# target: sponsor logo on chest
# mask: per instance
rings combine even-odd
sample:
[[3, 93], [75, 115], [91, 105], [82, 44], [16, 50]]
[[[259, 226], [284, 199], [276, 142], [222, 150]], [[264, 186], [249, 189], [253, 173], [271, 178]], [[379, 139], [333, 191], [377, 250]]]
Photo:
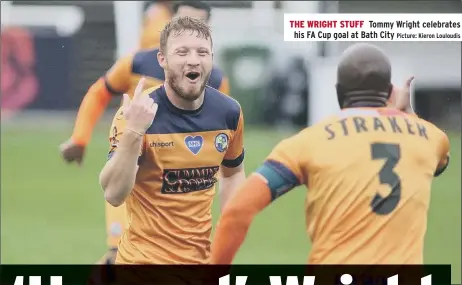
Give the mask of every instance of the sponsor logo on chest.
[[213, 166], [209, 167], [188, 168], [180, 169], [164, 169], [162, 176], [162, 185], [161, 194], [182, 194], [206, 190], [210, 189], [214, 186], [217, 181], [216, 175], [219, 169], [219, 166]]

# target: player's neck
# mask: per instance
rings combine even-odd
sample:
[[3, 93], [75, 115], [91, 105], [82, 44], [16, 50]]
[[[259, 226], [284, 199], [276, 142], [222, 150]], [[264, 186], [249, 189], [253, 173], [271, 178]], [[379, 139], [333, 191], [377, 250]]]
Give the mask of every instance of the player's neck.
[[377, 108], [386, 107], [387, 105], [386, 101], [381, 98], [367, 98], [369, 99], [361, 98], [354, 99], [350, 97], [347, 101], [346, 99], [343, 105], [343, 108], [366, 108], [364, 107]]
[[177, 108], [183, 110], [193, 111], [198, 109], [202, 106], [204, 99], [204, 95], [205, 89], [203, 92], [200, 97], [193, 101], [187, 100], [186, 100], [178, 95], [171, 87], [166, 81], [164, 85], [166, 91], [166, 95], [171, 103]]

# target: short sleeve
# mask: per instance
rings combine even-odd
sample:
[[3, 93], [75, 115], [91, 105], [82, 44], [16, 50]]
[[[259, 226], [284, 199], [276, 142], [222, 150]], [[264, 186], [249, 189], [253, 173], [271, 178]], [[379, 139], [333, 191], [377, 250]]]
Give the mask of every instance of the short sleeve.
[[303, 144], [300, 138], [300, 134], [298, 134], [282, 141], [277, 145], [266, 159], [264, 164], [272, 168], [287, 180], [291, 182], [294, 186], [300, 185], [306, 183], [305, 175], [302, 169], [301, 162], [301, 155]]
[[442, 134], [441, 139], [440, 138], [439, 145], [439, 160], [437, 168], [434, 175], [436, 177], [440, 175], [445, 171], [449, 164], [449, 152], [450, 144], [448, 136], [443, 132], [441, 130]]
[[244, 148], [244, 119], [242, 109], [240, 109], [239, 119], [236, 130], [232, 134], [229, 145], [222, 163], [223, 166], [231, 168], [238, 167], [243, 162], [245, 153]]
[[[120, 140], [123, 136], [125, 130], [126, 124], [123, 113], [122, 108], [119, 108], [114, 118], [113, 119], [109, 134], [109, 145], [108, 160], [110, 160], [113, 156], [117, 150]], [[145, 136], [143, 139], [143, 143], [140, 150], [139, 158], [138, 162], [139, 162], [143, 155], [145, 146]]]
[[111, 68], [107, 72], [104, 78], [105, 80], [106, 88], [114, 95], [121, 95], [129, 90], [130, 86], [130, 81], [131, 71], [133, 59], [133, 55], [128, 55], [117, 60]]

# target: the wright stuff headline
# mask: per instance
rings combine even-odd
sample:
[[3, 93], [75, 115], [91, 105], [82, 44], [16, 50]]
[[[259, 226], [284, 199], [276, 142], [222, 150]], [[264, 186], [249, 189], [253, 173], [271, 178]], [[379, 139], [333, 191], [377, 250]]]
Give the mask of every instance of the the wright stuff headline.
[[[251, 285], [255, 284], [264, 285], [357, 285], [361, 284], [368, 285], [378, 284], [383, 285], [451, 285], [451, 265], [309, 265], [171, 265], [110, 265], [0, 265], [0, 285], [39, 285], [43, 284], [60, 285], [74, 284], [103, 285], [153, 284], [210, 285]], [[36, 278], [29, 278], [36, 275]]]
[[[328, 40], [332, 39], [336, 40], [345, 39], [388, 39], [392, 41], [395, 39], [408, 39], [449, 38], [458, 39], [462, 36], [457, 32], [451, 33], [450, 29], [460, 29], [462, 23], [451, 21], [446, 22], [440, 21], [404, 21], [400, 20], [390, 21], [384, 21], [344, 20], [340, 21], [334, 20], [289, 20], [290, 28], [299, 29], [294, 31], [294, 38], [299, 39], [323, 39]], [[393, 29], [406, 29], [410, 30], [417, 29], [429, 29], [429, 33], [422, 32], [416, 33], [397, 32]], [[448, 29], [447, 33], [430, 32], [431, 29]], [[330, 32], [329, 29], [345, 29], [345, 32]], [[347, 29], [361, 29], [364, 28], [364, 31], [350, 31]], [[372, 29], [379, 29], [382, 31], [375, 31]], [[384, 32], [382, 29], [388, 29]], [[322, 31], [317, 30], [322, 28]]]

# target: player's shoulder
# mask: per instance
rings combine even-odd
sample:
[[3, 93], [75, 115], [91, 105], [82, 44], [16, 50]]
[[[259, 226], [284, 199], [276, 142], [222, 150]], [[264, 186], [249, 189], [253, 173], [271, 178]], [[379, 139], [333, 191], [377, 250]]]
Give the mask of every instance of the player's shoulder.
[[214, 118], [218, 121], [222, 121], [221, 118], [225, 121], [228, 128], [232, 130], [236, 130], [239, 124], [239, 121], [243, 115], [241, 114], [242, 110], [238, 101], [226, 95], [214, 88], [207, 86], [205, 90], [205, 95], [204, 108], [203, 112], [207, 114], [207, 117]]
[[159, 85], [145, 89], [142, 93], [142, 96], [149, 96], [154, 99], [155, 99], [155, 96], [158, 96], [158, 89], [160, 89], [163, 85], [164, 84], [159, 84]]
[[241, 106], [237, 100], [225, 94], [210, 86], [205, 86], [205, 107], [207, 112], [215, 111], [219, 111], [221, 113], [226, 114], [230, 116], [235, 116], [239, 117], [242, 111]]
[[159, 50], [158, 48], [149, 48], [147, 49], [142, 49], [138, 50], [133, 53], [133, 61], [139, 64], [139, 63], [143, 63], [146, 59], [150, 59], [154, 56], [157, 60], [157, 54]]
[[317, 121], [312, 123], [308, 126], [303, 129], [298, 133], [294, 136], [293, 140], [301, 142], [304, 146], [305, 149], [312, 149], [310, 150], [319, 149], [324, 149], [328, 146], [325, 144], [328, 140], [328, 137], [332, 135], [331, 131], [331, 127], [337, 125], [338, 122], [342, 120], [342, 117], [337, 114], [332, 114]]
[[288, 138], [289, 141], [290, 139], [290, 144], [296, 148], [300, 148], [300, 147], [304, 149], [309, 147], [313, 147], [313, 143], [317, 143], [319, 141], [318, 138], [320, 135], [318, 128], [315, 124], [311, 126], [307, 126], [302, 129], [297, 133]]
[[211, 103], [218, 104], [225, 109], [228, 110], [235, 112], [240, 113], [241, 107], [238, 101], [231, 97], [210, 86], [206, 86], [205, 90], [206, 94], [206, 99]]
[[205, 89], [205, 101], [204, 112], [210, 114], [210, 117], [216, 117], [224, 115], [228, 123], [232, 129], [236, 129], [240, 118], [242, 110], [240, 105], [238, 101], [229, 96], [224, 94], [213, 87], [207, 86]]
[[415, 122], [420, 124], [424, 126], [432, 131], [437, 133], [444, 134], [444, 131], [443, 131], [433, 123], [420, 117], [419, 116], [414, 114], [409, 114], [411, 115], [408, 115], [409, 120], [414, 120]]
[[310, 135], [310, 129], [311, 128], [307, 127], [288, 137], [283, 139], [274, 147], [272, 152], [267, 159], [272, 160], [280, 161], [281, 160], [287, 162], [287, 158], [290, 157], [292, 158], [292, 162], [300, 162], [305, 160], [307, 151], [311, 148], [311, 143], [317, 140]]
[[129, 52], [122, 56], [118, 59], [118, 62], [125, 62], [129, 63], [133, 66], [131, 67], [139, 66], [146, 62], [146, 60], [150, 59], [155, 56], [157, 62], [157, 56], [158, 48], [151, 48], [149, 49], [140, 49], [135, 51]]
[[417, 116], [418, 115], [411, 115], [409, 120], [413, 120], [417, 123], [425, 127], [425, 128], [428, 133], [429, 140], [434, 138], [439, 142], [443, 141], [447, 141], [449, 140], [448, 136], [445, 131], [440, 128], [433, 123], [426, 120]]
[[155, 102], [159, 104], [162, 104], [163, 100], [160, 100], [161, 95], [162, 96], [166, 96], [165, 89], [163, 84], [161, 84], [147, 89], [143, 91], [142, 96], [150, 96], [154, 101]]
[[337, 114], [333, 114], [319, 120], [313, 123], [309, 126], [300, 131], [299, 135], [302, 136], [318, 136], [320, 132], [321, 133], [325, 133], [325, 126], [328, 125], [332, 124], [336, 122], [342, 118]]
[[213, 66], [208, 83], [209, 86], [215, 88], [215, 89], [219, 89], [224, 77], [224, 74], [222, 70], [216, 66]]
[[146, 75], [151, 77], [158, 78], [159, 76], [163, 77], [163, 70], [158, 62], [157, 58], [157, 54], [159, 50], [158, 48], [153, 48], [149, 49], [142, 49], [137, 51], [133, 54], [132, 65], [132, 73], [137, 74]]

